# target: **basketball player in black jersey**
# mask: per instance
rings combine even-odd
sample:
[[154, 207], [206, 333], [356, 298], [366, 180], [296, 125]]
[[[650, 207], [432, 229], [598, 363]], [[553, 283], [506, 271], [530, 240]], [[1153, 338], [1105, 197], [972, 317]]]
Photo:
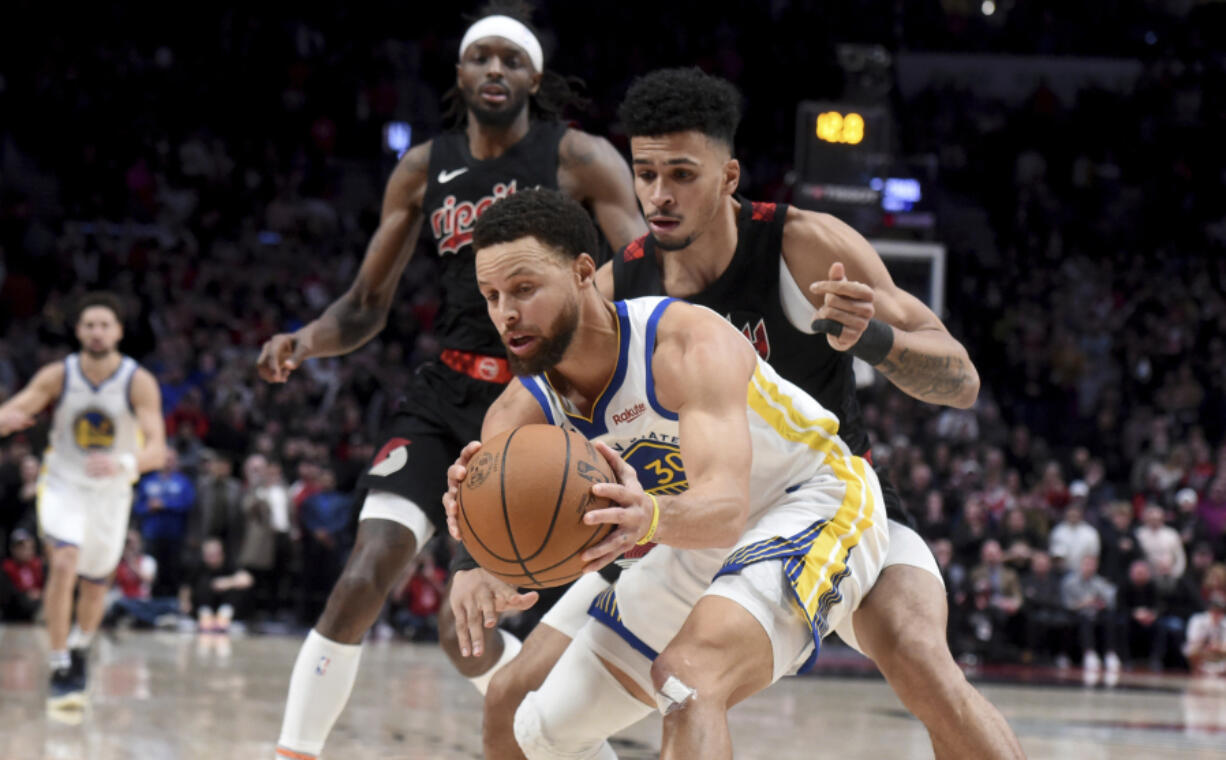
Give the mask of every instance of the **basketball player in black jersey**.
[[[629, 244], [596, 274], [598, 289], [615, 300], [648, 295], [669, 295], [707, 306], [733, 321], [776, 370], [840, 415], [839, 433], [853, 451], [872, 460], [855, 393], [852, 356], [861, 356], [904, 392], [927, 402], [966, 408], [975, 402], [979, 378], [964, 348], [925, 305], [896, 286], [878, 255], [864, 238], [834, 217], [775, 204], [751, 202], [735, 195], [741, 169], [731, 153], [741, 98], [731, 84], [692, 69], [657, 71], [638, 80], [628, 93], [619, 116], [630, 138], [636, 191], [651, 233]], [[1004, 717], [967, 682], [946, 645], [946, 596], [934, 559], [918, 534], [891, 520], [890, 554], [877, 583], [839, 635], [872, 658], [906, 706], [928, 727], [937, 758], [1015, 758], [1023, 754]], [[570, 639], [547, 624], [538, 626], [517, 659], [494, 677], [487, 695], [484, 739], [487, 758], [521, 758], [512, 729], [515, 708], [527, 692], [537, 688]], [[902, 515], [897, 493], [882, 480], [890, 515]], [[487, 599], [510, 593], [492, 588]]]
[[[352, 287], [316, 319], [294, 333], [276, 335], [264, 345], [258, 364], [263, 379], [281, 383], [307, 359], [347, 354], [370, 340], [384, 325], [402, 272], [414, 249], [423, 223], [430, 229], [441, 269], [442, 306], [434, 328], [443, 350], [438, 362], [420, 368], [361, 486], [367, 489], [354, 549], [295, 665], [277, 752], [283, 758], [315, 758], [349, 697], [356, 675], [361, 640], [378, 615], [393, 582], [443, 521], [440, 501], [447, 466], [464, 443], [478, 437], [484, 412], [512, 376], [475, 281], [470, 237], [475, 220], [490, 204], [521, 189], [538, 186], [560, 189], [589, 208], [615, 250], [645, 232], [625, 161], [606, 140], [566, 127], [556, 116], [571, 94], [565, 79], [543, 68], [542, 50], [521, 3], [491, 4], [463, 37], [452, 98], [463, 127], [408, 150], [386, 185], [380, 221]], [[459, 658], [446, 604], [441, 625], [444, 649], [482, 691], [496, 665], [511, 658], [519, 642], [490, 628], [471, 650], [475, 657]]]

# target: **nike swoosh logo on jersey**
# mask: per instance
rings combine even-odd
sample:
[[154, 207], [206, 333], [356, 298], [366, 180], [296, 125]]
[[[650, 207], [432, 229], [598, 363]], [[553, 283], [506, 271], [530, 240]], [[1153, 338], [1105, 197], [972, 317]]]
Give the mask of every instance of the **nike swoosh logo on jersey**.
[[453, 179], [468, 171], [469, 167], [464, 167], [459, 169], [449, 171], [445, 170], [440, 171], [437, 178], [440, 184], [445, 184], [449, 182]]

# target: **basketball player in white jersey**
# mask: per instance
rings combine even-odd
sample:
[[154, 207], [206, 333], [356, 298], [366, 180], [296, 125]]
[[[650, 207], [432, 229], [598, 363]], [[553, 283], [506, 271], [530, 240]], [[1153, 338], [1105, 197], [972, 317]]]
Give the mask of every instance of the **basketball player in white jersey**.
[[[588, 619], [540, 688], [528, 695], [515, 716], [515, 737], [527, 758], [614, 758], [605, 738], [658, 709], [664, 714], [663, 758], [732, 758], [727, 708], [813, 661], [823, 636], [849, 616], [877, 578], [889, 545], [886, 512], [876, 475], [837, 435], [839, 419], [761, 360], [736, 328], [708, 309], [661, 297], [611, 303], [598, 292], [590, 251], [595, 235], [581, 207], [551, 191], [521, 192], [493, 206], [474, 228], [477, 281], [519, 377], [492, 406], [483, 426], [484, 437], [531, 422], [561, 425], [595, 439], [621, 482], [594, 486], [592, 492], [617, 504], [584, 517], [589, 524], [616, 524], [609, 538], [583, 554], [592, 572], [637, 545], [659, 544], [595, 599]], [[689, 487], [670, 493], [660, 487], [683, 482]], [[450, 492], [445, 500], [450, 514], [456, 506]]]
[[[44, 458], [37, 505], [40, 530], [49, 552], [49, 572], [43, 604], [50, 642], [49, 664], [51, 671], [48, 706], [59, 709], [84, 705], [89, 647], [103, 616], [105, 595], [122, 553], [129, 521], [133, 485], [141, 473], [161, 467], [166, 453], [160, 391], [154, 376], [117, 350], [123, 334], [120, 304], [114, 295], [99, 292], [86, 295], [79, 303], [75, 329], [82, 350], [39, 370], [28, 385], [0, 408], [0, 437], [32, 426], [41, 410], [54, 406], [48, 449]], [[74, 590], [78, 587], [76, 626], [72, 628]]]
[[[638, 198], [652, 229], [596, 272], [597, 289], [615, 301], [654, 294], [681, 297], [726, 315], [780, 374], [814, 397], [840, 418], [839, 435], [853, 452], [872, 462], [868, 436], [854, 391], [852, 355], [861, 356], [905, 393], [925, 402], [963, 407], [973, 404], [980, 387], [976, 370], [965, 349], [926, 306], [897, 287], [869, 242], [835, 218], [778, 204], [753, 202], [736, 194], [740, 168], [732, 153], [741, 97], [731, 83], [693, 69], [663, 69], [635, 80], [618, 112], [630, 143]], [[937, 760], [967, 757], [1001, 760], [1023, 757], [1022, 748], [1004, 718], [966, 679], [946, 644], [947, 602], [940, 570], [922, 538], [907, 526], [898, 494], [882, 481], [890, 518], [891, 541], [882, 574], [861, 606], [836, 630], [842, 640], [871, 658], [908, 709], [926, 725]], [[492, 680], [486, 699], [483, 737], [487, 760], [523, 760], [513, 740], [514, 714], [525, 694], [540, 685], [577, 630], [565, 611], [587, 608], [569, 593], [534, 630], [518, 656]], [[819, 331], [814, 319], [831, 318], [842, 327], [839, 338]], [[465, 602], [452, 595], [458, 622], [465, 622]], [[583, 584], [599, 594], [596, 577]], [[806, 296], [800, 285], [816, 281]]]

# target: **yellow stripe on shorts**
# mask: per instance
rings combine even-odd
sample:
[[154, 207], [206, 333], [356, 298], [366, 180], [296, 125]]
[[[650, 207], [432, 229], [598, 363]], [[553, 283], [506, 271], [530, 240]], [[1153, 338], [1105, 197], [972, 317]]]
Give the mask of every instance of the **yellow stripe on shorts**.
[[865, 531], [874, 525], [875, 499], [867, 480], [864, 459], [852, 455], [836, 434], [838, 424], [836, 419], [810, 419], [796, 409], [791, 399], [763, 374], [759, 365], [748, 387], [748, 405], [785, 440], [801, 444], [823, 455], [822, 465], [829, 467], [845, 487], [844, 497], [839, 507], [803, 558], [803, 568], [793, 583], [808, 619], [825, 627], [825, 612], [838, 597], [837, 583], [847, 574], [847, 559]]

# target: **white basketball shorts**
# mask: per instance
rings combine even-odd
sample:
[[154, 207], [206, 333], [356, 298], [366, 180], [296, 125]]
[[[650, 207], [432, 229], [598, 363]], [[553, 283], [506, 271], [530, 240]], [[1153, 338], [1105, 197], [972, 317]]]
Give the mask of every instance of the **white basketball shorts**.
[[95, 488], [61, 478], [51, 471], [46, 471], [40, 476], [37, 504], [40, 530], [48, 542], [77, 546], [78, 550], [78, 576], [97, 583], [107, 581], [120, 560], [125, 542], [132, 502], [131, 486], [110, 484]]

